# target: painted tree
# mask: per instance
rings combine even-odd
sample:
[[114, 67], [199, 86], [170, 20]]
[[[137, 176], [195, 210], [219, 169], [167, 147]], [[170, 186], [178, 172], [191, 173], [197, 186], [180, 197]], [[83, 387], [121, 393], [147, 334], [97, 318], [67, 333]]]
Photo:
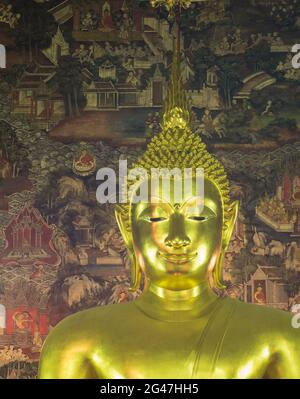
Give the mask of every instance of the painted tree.
[[239, 71], [241, 60], [239, 56], [231, 55], [226, 55], [228, 56], [221, 57], [217, 59], [216, 64], [218, 68], [219, 85], [220, 85], [222, 91], [225, 104], [226, 108], [232, 108], [232, 97], [233, 91], [238, 89], [241, 85], [241, 80], [240, 76]]
[[285, 289], [289, 297], [293, 297], [299, 293], [300, 285], [300, 273], [296, 271], [287, 270], [285, 274], [285, 275], [286, 288]]
[[11, 67], [12, 68], [1, 70], [0, 72], [0, 76], [1, 80], [5, 81], [9, 86], [15, 86], [24, 73], [25, 69], [26, 69], [26, 65], [20, 64], [16, 64]]
[[225, 105], [227, 108], [231, 108], [232, 104], [232, 92], [241, 86], [241, 80], [239, 70], [242, 60], [240, 56], [233, 55], [229, 55], [222, 57], [216, 57], [214, 53], [207, 47], [200, 49], [192, 54], [192, 58], [191, 60], [195, 73], [194, 84], [197, 88], [202, 85], [206, 78], [206, 73], [209, 68], [213, 67], [217, 67], [217, 72], [222, 93]]
[[47, 7], [44, 3], [37, 3], [33, 0], [12, 0], [13, 12], [21, 15], [20, 21], [14, 29], [14, 34], [16, 45], [25, 49], [25, 54], [27, 50], [29, 63], [33, 61], [33, 55], [37, 56], [39, 50], [44, 49], [50, 46], [51, 40], [57, 29], [57, 25], [53, 16], [48, 12]]
[[191, 54], [191, 60], [190, 58], [194, 71], [195, 71], [195, 75], [193, 84], [196, 88], [202, 86], [202, 85], [205, 81], [206, 77], [206, 71], [210, 68], [216, 65], [216, 61], [217, 59], [213, 52], [207, 46], [196, 51]]
[[8, 124], [1, 121], [0, 124], [0, 150], [5, 159], [9, 161], [12, 167], [12, 177], [25, 176], [28, 174], [28, 170], [30, 166], [30, 163], [28, 159], [28, 151], [23, 144], [18, 138], [16, 130]]
[[245, 60], [248, 68], [254, 72], [264, 71], [272, 74], [276, 74], [276, 69], [280, 61], [283, 60], [283, 55], [280, 53], [272, 53], [270, 44], [266, 41], [262, 41], [257, 45], [247, 50], [245, 56]]
[[268, 7], [269, 14], [272, 19], [278, 27], [282, 30], [289, 30], [295, 26], [297, 18], [300, 14], [300, 0], [277, 0], [273, 4]]
[[66, 106], [66, 112], [69, 117], [78, 116], [80, 113], [80, 106], [83, 100], [82, 91], [82, 86], [83, 80], [81, 72], [81, 65], [79, 61], [71, 56], [64, 56], [60, 58], [57, 70], [55, 79], [58, 86], [59, 90], [64, 97]]

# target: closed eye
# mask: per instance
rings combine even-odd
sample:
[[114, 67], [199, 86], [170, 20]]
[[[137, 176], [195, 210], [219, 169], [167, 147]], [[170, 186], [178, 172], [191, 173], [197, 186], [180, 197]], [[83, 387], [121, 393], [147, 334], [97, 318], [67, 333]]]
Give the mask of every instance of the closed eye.
[[166, 221], [164, 220], [168, 220], [166, 218], [162, 217], [159, 217], [155, 218], [147, 218], [146, 220], [152, 223], [156, 223]]
[[209, 219], [208, 217], [198, 216], [193, 216], [188, 218], [191, 220], [196, 221], [205, 221]]

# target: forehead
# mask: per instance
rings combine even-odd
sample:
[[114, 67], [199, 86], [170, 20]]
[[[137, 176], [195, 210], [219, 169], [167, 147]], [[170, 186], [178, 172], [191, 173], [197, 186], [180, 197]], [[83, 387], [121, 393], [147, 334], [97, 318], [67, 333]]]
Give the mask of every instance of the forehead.
[[203, 196], [203, 202], [205, 206], [214, 210], [215, 211], [222, 210], [222, 198], [219, 190], [215, 184], [211, 181], [205, 178], [202, 184], [202, 188], [199, 192], [199, 189], [196, 190], [196, 178], [193, 178], [185, 180], [185, 184], [188, 184], [191, 189], [186, 191], [182, 188], [182, 197], [180, 202], [175, 194], [174, 182], [172, 179], [170, 182], [169, 191], [167, 186], [163, 187], [161, 184], [158, 189], [157, 187], [155, 190], [151, 190], [151, 186], [149, 182], [145, 183], [148, 187], [149, 191], [149, 201], [140, 201], [136, 203], [132, 203], [131, 206], [132, 214], [136, 208], [141, 206], [145, 207], [151, 205], [152, 207], [163, 203], [167, 203], [173, 206], [176, 204], [182, 205], [189, 204], [193, 207], [197, 202], [199, 205], [199, 196], [196, 194], [202, 193], [199, 195]]

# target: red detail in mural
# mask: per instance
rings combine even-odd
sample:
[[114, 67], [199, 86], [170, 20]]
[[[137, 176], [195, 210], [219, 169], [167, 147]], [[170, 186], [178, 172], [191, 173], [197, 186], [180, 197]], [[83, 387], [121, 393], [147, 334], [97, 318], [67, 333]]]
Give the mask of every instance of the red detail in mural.
[[28, 331], [34, 334], [35, 325], [35, 321], [37, 316], [36, 309], [29, 309], [23, 306], [19, 306], [18, 308], [12, 309], [7, 310], [7, 334], [10, 335], [17, 331], [23, 332]]
[[39, 331], [42, 336], [43, 336], [47, 335], [48, 331], [48, 318], [46, 314], [40, 314], [39, 321]]
[[286, 204], [290, 202], [291, 201], [292, 189], [292, 183], [290, 177], [287, 175], [285, 175], [283, 179], [283, 202]]
[[2, 253], [0, 253], [0, 265], [12, 265], [19, 266], [32, 265], [36, 266], [45, 265], [55, 265], [59, 264], [59, 257], [52, 244], [53, 228], [46, 223], [36, 208], [26, 207], [20, 212], [20, 214], [11, 220], [5, 230], [6, 246]]
[[134, 21], [135, 27], [137, 32], [141, 32], [142, 30], [142, 19], [143, 19], [141, 10], [139, 9], [134, 9], [134, 14], [133, 12], [134, 17]]
[[39, 314], [38, 310], [34, 308], [29, 308], [25, 306], [20, 306], [14, 309], [7, 309], [6, 327], [6, 331], [7, 335], [11, 335], [17, 331], [22, 332], [29, 332], [33, 336], [36, 331], [39, 331], [40, 335], [45, 336], [48, 332], [48, 319], [47, 315], [43, 313]]

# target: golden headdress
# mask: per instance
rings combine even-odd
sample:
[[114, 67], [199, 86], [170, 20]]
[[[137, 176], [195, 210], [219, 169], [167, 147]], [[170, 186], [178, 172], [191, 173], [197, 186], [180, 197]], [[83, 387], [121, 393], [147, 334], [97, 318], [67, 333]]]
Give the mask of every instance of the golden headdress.
[[[180, 46], [177, 42], [177, 49], [174, 48], [174, 52], [171, 76], [164, 105], [163, 120], [160, 133], [153, 137], [146, 150], [139, 161], [131, 166], [134, 170], [142, 169], [150, 175], [152, 169], [160, 170], [166, 168], [170, 170], [178, 168], [182, 171], [185, 169], [203, 169], [205, 178], [214, 183], [218, 189], [223, 203], [223, 230], [226, 230], [231, 217], [232, 203], [230, 199], [230, 194], [229, 181], [224, 168], [218, 160], [207, 151], [206, 146], [198, 135], [192, 132], [190, 127], [191, 117], [191, 106], [189, 102], [182, 82], [180, 70]], [[118, 206], [119, 210], [122, 214], [123, 219], [129, 231], [131, 230], [130, 211], [130, 204], [126, 203]], [[222, 266], [222, 260], [214, 270], [214, 278], [215, 286], [219, 288], [224, 288], [221, 282]], [[127, 181], [127, 189], [131, 189], [135, 182]], [[138, 287], [138, 279], [134, 278], [135, 282], [133, 286]]]

